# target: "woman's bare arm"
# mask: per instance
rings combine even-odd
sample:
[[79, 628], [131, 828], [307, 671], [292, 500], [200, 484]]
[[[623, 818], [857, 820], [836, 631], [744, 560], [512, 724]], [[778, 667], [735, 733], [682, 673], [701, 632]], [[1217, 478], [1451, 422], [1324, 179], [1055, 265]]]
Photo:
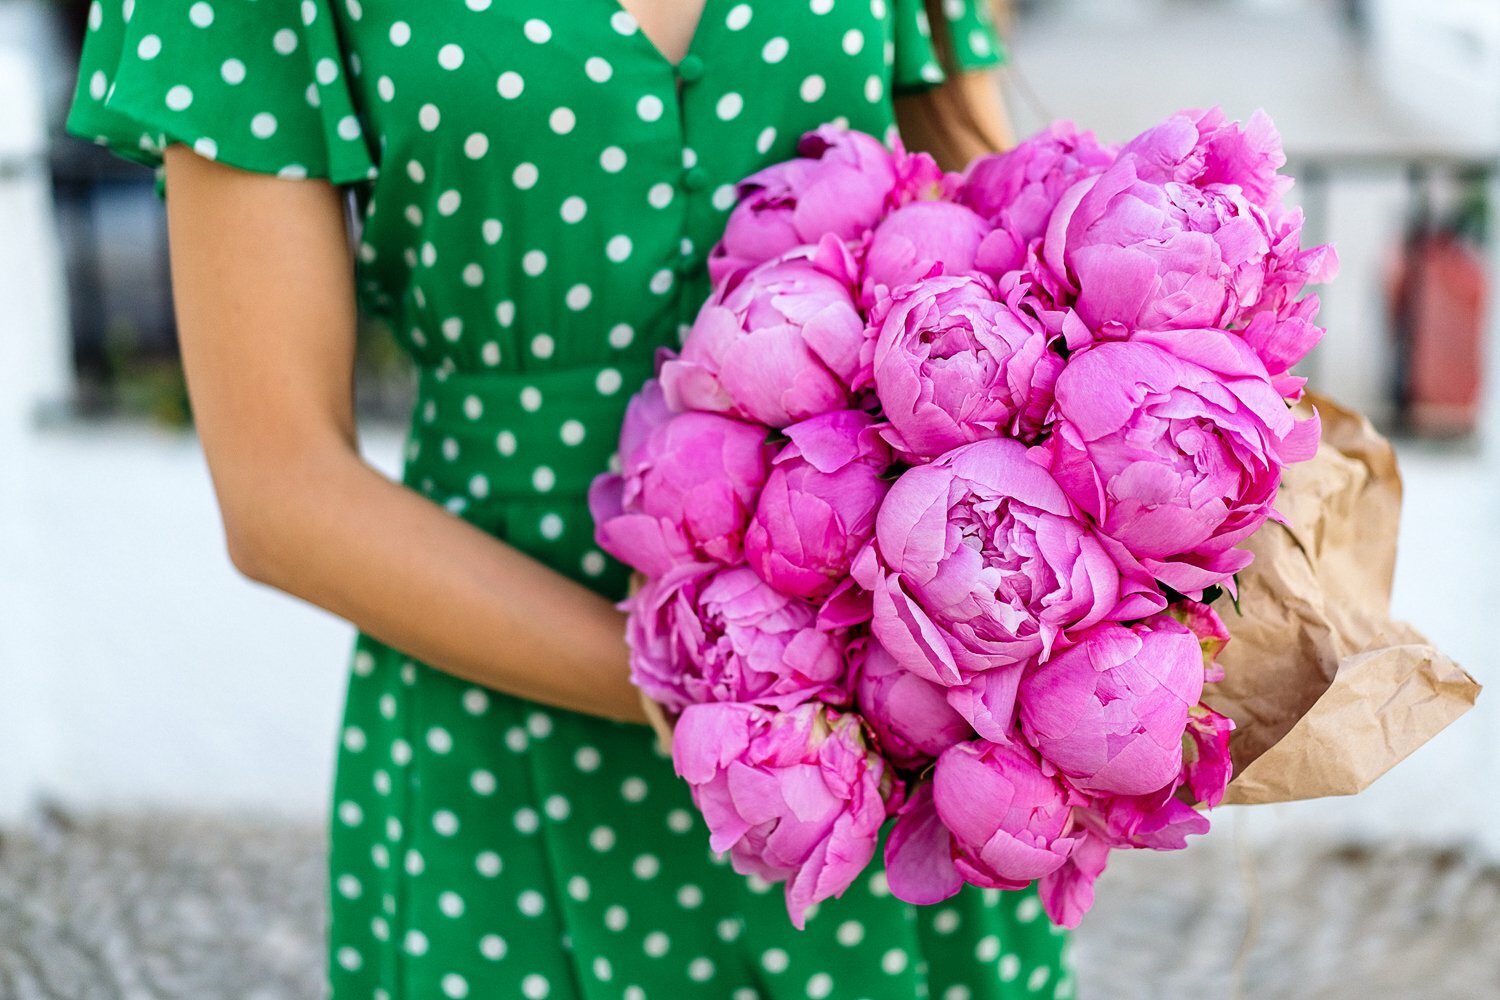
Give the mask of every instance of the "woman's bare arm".
[[353, 267], [340, 191], [325, 179], [285, 180], [208, 161], [180, 143], [167, 147], [167, 207], [172, 278], [182, 354], [197, 428], [219, 503], [230, 558], [244, 575], [320, 606], [417, 659], [476, 683], [560, 707], [638, 723], [647, 721], [628, 675], [623, 615], [606, 599], [372, 469], [359, 455], [353, 412], [353, 370], [356, 324]]

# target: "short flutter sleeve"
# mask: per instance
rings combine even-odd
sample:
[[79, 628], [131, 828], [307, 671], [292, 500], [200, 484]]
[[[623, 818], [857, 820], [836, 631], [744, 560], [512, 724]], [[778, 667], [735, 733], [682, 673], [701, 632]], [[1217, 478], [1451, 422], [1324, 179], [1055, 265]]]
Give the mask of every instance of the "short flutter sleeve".
[[66, 132], [106, 146], [118, 155], [155, 169], [157, 198], [166, 199], [162, 149], [175, 141], [189, 146], [201, 155], [242, 169], [292, 178], [317, 177], [343, 185], [373, 178], [378, 171], [356, 104], [339, 28], [323, 0], [92, 0], [74, 94], [64, 124]]
[[937, 39], [924, 0], [892, 0], [895, 19], [894, 40], [893, 92], [900, 94], [918, 92], [946, 81], [949, 73], [981, 70], [1005, 64], [1005, 47], [996, 29], [989, 0], [942, 0], [939, 6], [943, 23], [936, 27], [941, 36]]

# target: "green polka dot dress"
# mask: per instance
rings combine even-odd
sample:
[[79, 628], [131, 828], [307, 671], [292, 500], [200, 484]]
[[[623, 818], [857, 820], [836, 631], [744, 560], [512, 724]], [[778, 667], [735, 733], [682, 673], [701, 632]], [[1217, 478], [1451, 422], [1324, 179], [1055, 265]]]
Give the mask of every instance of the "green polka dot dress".
[[[590, 479], [611, 464], [626, 400], [649, 372], [656, 347], [676, 345], [710, 288], [704, 260], [732, 208], [734, 181], [793, 154], [798, 135], [831, 120], [888, 138], [894, 129], [892, 97], [945, 79], [920, 0], [709, 0], [687, 56], [673, 66], [617, 0], [94, 0], [67, 130], [157, 169], [156, 194], [166, 199], [161, 149], [176, 141], [231, 166], [293, 178], [326, 178], [351, 190], [361, 226], [355, 266], [360, 307], [385, 319], [420, 371], [402, 481], [449, 510], [611, 599], [624, 596], [628, 571], [594, 546], [585, 496]], [[471, 685], [360, 633], [353, 646], [330, 823], [328, 976], [336, 1000], [447, 998], [594, 1000], [1070, 997], [1074, 988], [1063, 935], [1043, 917], [1036, 893], [966, 890], [942, 905], [916, 908], [891, 897], [877, 864], [842, 897], [817, 906], [802, 933], [790, 925], [779, 888], [739, 875], [713, 853], [688, 792], [645, 728], [564, 711]], [[980, 0], [946, 0], [941, 28], [962, 68], [989, 66], [1004, 58]]]

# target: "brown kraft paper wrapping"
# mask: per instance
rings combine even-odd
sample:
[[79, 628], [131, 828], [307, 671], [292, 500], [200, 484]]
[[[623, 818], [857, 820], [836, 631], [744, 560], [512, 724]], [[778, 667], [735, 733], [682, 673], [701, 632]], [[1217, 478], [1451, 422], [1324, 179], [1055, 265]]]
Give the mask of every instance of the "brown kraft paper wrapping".
[[1230, 745], [1236, 773], [1223, 801], [1240, 805], [1358, 793], [1473, 706], [1481, 685], [1410, 625], [1389, 618], [1402, 488], [1393, 448], [1362, 415], [1310, 390], [1294, 409], [1305, 418], [1314, 405], [1321, 419], [1322, 437], [1316, 457], [1285, 469], [1276, 504], [1291, 527], [1269, 521], [1243, 544], [1256, 558], [1238, 577], [1240, 614], [1225, 597], [1214, 603], [1232, 636], [1219, 657], [1226, 679], [1205, 688], [1204, 701], [1236, 722]]

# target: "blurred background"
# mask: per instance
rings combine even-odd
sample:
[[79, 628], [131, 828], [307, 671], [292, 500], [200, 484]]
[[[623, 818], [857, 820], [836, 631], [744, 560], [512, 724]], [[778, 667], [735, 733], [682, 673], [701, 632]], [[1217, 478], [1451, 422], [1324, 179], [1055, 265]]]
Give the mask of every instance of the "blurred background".
[[[0, 672], [0, 997], [313, 997], [321, 981], [322, 828], [352, 628], [318, 609], [240, 578], [229, 562], [176, 358], [164, 217], [149, 172], [62, 132], [87, 3], [0, 0], [0, 295], [9, 305], [0, 358]], [[1500, 200], [1500, 3], [1495, 0], [1015, 0], [1005, 32], [1012, 56], [1004, 92], [1020, 134], [1066, 117], [1110, 140], [1124, 139], [1178, 109], [1218, 104], [1238, 119], [1263, 107], [1281, 128], [1310, 242], [1335, 242], [1343, 271], [1322, 293], [1328, 335], [1299, 370], [1320, 391], [1367, 413], [1396, 443], [1406, 488], [1393, 608], [1484, 683], [1500, 680], [1490, 617], [1500, 604], [1500, 419], [1493, 297], [1500, 274], [1493, 213]], [[1076, 936], [1083, 997], [1500, 997], [1500, 704], [1493, 693], [1423, 750], [1356, 798], [1217, 811], [1215, 831], [1181, 854], [1119, 858], [1101, 883], [1100, 904]], [[411, 380], [385, 329], [362, 330], [359, 385], [362, 447], [373, 464], [395, 477]]]

